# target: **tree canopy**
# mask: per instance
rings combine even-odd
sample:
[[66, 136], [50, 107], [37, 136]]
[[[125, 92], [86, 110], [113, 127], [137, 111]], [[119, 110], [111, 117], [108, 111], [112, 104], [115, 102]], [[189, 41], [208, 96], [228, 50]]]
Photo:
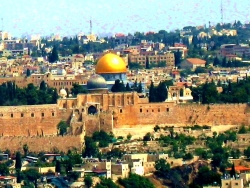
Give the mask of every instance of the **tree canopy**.
[[22, 88], [18, 88], [15, 83], [16, 82], [8, 82], [1, 85], [0, 86], [0, 95], [2, 96], [0, 99], [0, 106], [21, 105], [27, 105], [48, 104], [55, 104], [57, 101], [57, 97], [58, 97], [56, 89], [52, 88], [47, 88], [45, 91], [43, 87], [40, 89], [36, 87], [31, 83], [26, 86], [28, 87]]
[[136, 174], [130, 174], [128, 178], [120, 179], [119, 178], [119, 183], [125, 188], [136, 188], [134, 187], [139, 188], [155, 188], [155, 187], [151, 181], [147, 178], [142, 176], [140, 176]]

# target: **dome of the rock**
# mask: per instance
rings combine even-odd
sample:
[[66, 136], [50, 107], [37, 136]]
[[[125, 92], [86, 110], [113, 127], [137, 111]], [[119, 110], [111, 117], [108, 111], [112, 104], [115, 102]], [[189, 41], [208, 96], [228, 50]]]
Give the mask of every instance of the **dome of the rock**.
[[96, 73], [99, 74], [112, 73], [110, 74], [119, 73], [126, 73], [127, 70], [126, 65], [126, 64], [123, 59], [119, 56], [115, 54], [111, 53], [108, 53], [104, 55], [98, 60], [96, 67]]

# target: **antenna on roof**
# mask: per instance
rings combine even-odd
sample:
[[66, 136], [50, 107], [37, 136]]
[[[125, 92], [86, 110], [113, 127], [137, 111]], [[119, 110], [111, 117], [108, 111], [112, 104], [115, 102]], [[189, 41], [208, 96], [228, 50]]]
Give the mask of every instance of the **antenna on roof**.
[[90, 20], [90, 33], [89, 33], [91, 36], [92, 32], [92, 20]]
[[223, 0], [221, 0], [221, 24], [225, 23], [224, 22], [223, 17]]

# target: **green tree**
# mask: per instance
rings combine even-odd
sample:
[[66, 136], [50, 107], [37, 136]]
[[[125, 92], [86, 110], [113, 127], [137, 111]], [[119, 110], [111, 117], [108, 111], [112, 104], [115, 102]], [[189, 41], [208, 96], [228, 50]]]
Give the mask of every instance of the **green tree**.
[[247, 129], [246, 129], [245, 125], [242, 125], [239, 130], [238, 133], [239, 134], [246, 134], [247, 133]]
[[127, 82], [125, 90], [128, 92], [132, 90], [131, 89], [128, 82]]
[[9, 175], [9, 169], [7, 165], [5, 164], [7, 163], [0, 163], [0, 173], [2, 176], [6, 176]]
[[183, 160], [189, 160], [193, 159], [193, 154], [191, 153], [187, 153], [183, 156]]
[[156, 93], [157, 95], [156, 90], [154, 86], [154, 84], [152, 81], [149, 89], [149, 102], [156, 102]]
[[59, 58], [56, 46], [54, 44], [51, 54], [49, 56], [49, 62], [54, 63], [59, 60]]
[[24, 144], [23, 147], [24, 155], [27, 156], [29, 149], [28, 145], [26, 144]]
[[40, 90], [42, 91], [46, 91], [46, 84], [44, 80], [40, 83]]
[[109, 177], [108, 179], [106, 178], [101, 177], [100, 179], [102, 180], [94, 187], [97, 188], [119, 188], [118, 184], [117, 186]]
[[157, 124], [154, 128], [154, 131], [157, 132], [160, 130], [159, 124], [158, 126]]
[[157, 171], [161, 176], [165, 176], [165, 178], [168, 174], [170, 170], [170, 164], [168, 163], [167, 162], [165, 159], [160, 159], [156, 161], [155, 164], [155, 168]]
[[180, 51], [178, 49], [175, 53], [174, 51], [175, 63], [175, 67], [176, 67], [180, 66], [181, 62], [181, 59], [182, 55]]
[[53, 89], [52, 98], [52, 104], [56, 104], [57, 103], [58, 95], [57, 90], [55, 89]]
[[145, 66], [146, 64], [146, 69], [150, 69], [149, 57], [147, 56], [146, 55], [146, 59]]
[[22, 164], [21, 153], [20, 152], [16, 152], [16, 158], [15, 169], [18, 170], [18, 169], [21, 170]]
[[29, 77], [30, 77], [31, 73], [30, 69], [28, 68], [26, 71], [26, 76]]
[[39, 101], [37, 89], [32, 83], [30, 85], [29, 83], [26, 89], [25, 87], [26, 94], [26, 98], [28, 106], [29, 105], [33, 105], [38, 104]]
[[90, 188], [92, 186], [93, 182], [92, 178], [89, 176], [85, 176], [84, 179], [85, 186], [87, 186], [87, 188]]
[[140, 80], [137, 90], [138, 93], [142, 93], [142, 84]]
[[155, 188], [155, 187], [149, 179], [145, 177], [137, 175], [138, 174], [130, 174], [128, 178], [120, 179], [118, 180], [121, 185], [125, 188]]
[[143, 137], [143, 141], [150, 141], [152, 138], [151, 132], [150, 134], [149, 132]]
[[222, 60], [222, 65], [220, 66], [224, 67], [227, 67], [227, 61], [225, 56]]
[[236, 180], [236, 172], [234, 164], [234, 162], [231, 168], [230, 173], [231, 178], [235, 178]]
[[214, 59], [213, 66], [220, 66], [221, 64], [221, 63], [218, 57], [216, 56]]
[[68, 126], [66, 122], [64, 121], [60, 121], [60, 122], [57, 127], [59, 131], [59, 135], [63, 136], [64, 135], [68, 132], [67, 131]]
[[246, 147], [248, 148], [244, 150], [244, 155], [248, 158], [250, 158], [250, 146], [248, 147]]
[[127, 140], [131, 140], [132, 136], [130, 133], [127, 135]]
[[83, 152], [83, 157], [97, 157], [99, 153], [99, 150], [96, 144], [92, 138], [87, 136], [85, 136], [85, 148]]
[[162, 102], [166, 100], [167, 98], [167, 92], [166, 83], [164, 82], [160, 82], [157, 88], [157, 93], [156, 91], [157, 96], [156, 94], [157, 98], [157, 102]]
[[123, 82], [119, 82], [121, 81], [118, 79], [116, 81], [115, 79], [115, 84], [112, 86], [111, 91], [114, 92], [122, 92], [126, 91], [126, 89]]
[[71, 89], [71, 93], [75, 96], [76, 96], [81, 93], [87, 93], [87, 90], [83, 88], [84, 87], [78, 84], [75, 83], [71, 86], [73, 86]]
[[34, 183], [35, 187], [36, 188], [37, 188], [37, 181], [41, 176], [41, 174], [37, 171], [39, 170], [33, 169], [29, 169], [24, 171], [23, 172], [23, 173], [25, 176], [29, 181]]
[[56, 160], [56, 163], [55, 170], [57, 173], [61, 173], [61, 162], [58, 160]]

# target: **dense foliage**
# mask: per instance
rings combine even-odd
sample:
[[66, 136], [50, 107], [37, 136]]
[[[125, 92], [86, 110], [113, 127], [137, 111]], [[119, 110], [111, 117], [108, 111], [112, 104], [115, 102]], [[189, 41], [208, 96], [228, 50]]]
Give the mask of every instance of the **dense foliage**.
[[124, 84], [122, 80], [122, 82], [118, 79], [116, 80], [115, 81], [115, 82], [111, 89], [112, 92], [127, 92], [136, 91], [138, 93], [142, 93], [143, 89], [142, 87], [142, 83], [140, 81], [138, 85], [137, 81], [137, 79], [131, 87], [128, 82], [125, 87], [125, 85]]
[[117, 186], [110, 178], [106, 179], [108, 178], [101, 178], [101, 181], [94, 187], [97, 188], [119, 188], [119, 186]]
[[152, 81], [150, 86], [149, 89], [149, 102], [162, 102], [166, 100], [167, 98], [167, 88], [168, 86], [172, 86], [173, 85], [172, 80], [168, 81], [163, 81], [158, 84], [158, 86], [154, 86], [154, 84]]
[[[220, 79], [216, 85], [215, 82], [208, 83], [207, 81], [206, 83], [199, 86], [200, 87], [195, 87], [191, 88], [194, 101], [196, 102], [200, 101], [204, 104], [217, 103], [244, 103], [249, 102], [250, 92], [250, 78], [247, 78], [247, 79], [239, 81], [235, 83], [228, 82], [227, 84], [221, 84]], [[219, 86], [223, 89], [222, 93], [218, 93], [216, 87]]]
[[99, 142], [99, 147], [107, 147], [110, 142], [111, 144], [113, 137], [114, 139], [114, 135], [112, 133], [108, 134], [105, 131], [101, 130], [100, 132], [97, 131], [93, 133], [92, 137], [95, 142]]
[[[0, 102], [0, 106], [21, 105], [27, 105], [48, 104], [55, 104], [57, 101], [58, 95], [56, 89], [47, 87], [42, 87], [40, 88], [36, 87], [32, 84], [28, 84], [27, 87], [23, 88], [18, 88], [14, 82], [8, 82], [1, 85], [0, 86], [0, 96], [1, 94]], [[43, 83], [44, 82], [40, 83], [43, 84]]]
[[128, 178], [120, 179], [119, 178], [119, 183], [125, 188], [154, 188], [155, 186], [151, 183], [149, 179], [145, 177], [137, 175], [138, 174], [130, 174]]

